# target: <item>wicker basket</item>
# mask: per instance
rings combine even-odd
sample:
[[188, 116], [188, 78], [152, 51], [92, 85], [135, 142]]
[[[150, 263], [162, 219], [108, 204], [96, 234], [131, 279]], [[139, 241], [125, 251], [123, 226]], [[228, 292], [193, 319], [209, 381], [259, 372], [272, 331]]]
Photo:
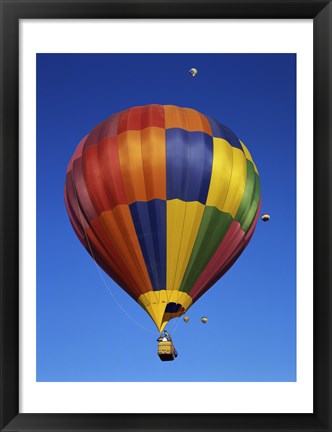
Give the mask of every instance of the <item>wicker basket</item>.
[[174, 349], [174, 347], [171, 341], [162, 341], [158, 342], [158, 355], [162, 361], [169, 361], [174, 360], [175, 356]]

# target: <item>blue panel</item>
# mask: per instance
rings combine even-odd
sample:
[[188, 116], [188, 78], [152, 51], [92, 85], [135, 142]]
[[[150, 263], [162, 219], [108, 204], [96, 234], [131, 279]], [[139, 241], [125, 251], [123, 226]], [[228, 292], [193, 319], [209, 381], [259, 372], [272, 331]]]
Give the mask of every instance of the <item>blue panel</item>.
[[166, 130], [166, 170], [167, 192], [167, 200], [178, 199], [185, 201], [198, 201], [205, 205], [207, 197], [211, 176], [213, 156], [213, 138], [204, 132], [191, 132], [177, 128]]
[[210, 124], [212, 132], [212, 135], [217, 138], [222, 138], [226, 140], [230, 144], [234, 147], [238, 148], [242, 151], [243, 151], [242, 147], [239, 141], [239, 140], [232, 130], [225, 126], [219, 123], [215, 120], [212, 118], [208, 116], [206, 116]]
[[129, 205], [139, 242], [143, 255], [153, 289], [156, 290], [162, 290], [166, 289], [166, 201], [157, 199], [146, 202], [136, 202]]

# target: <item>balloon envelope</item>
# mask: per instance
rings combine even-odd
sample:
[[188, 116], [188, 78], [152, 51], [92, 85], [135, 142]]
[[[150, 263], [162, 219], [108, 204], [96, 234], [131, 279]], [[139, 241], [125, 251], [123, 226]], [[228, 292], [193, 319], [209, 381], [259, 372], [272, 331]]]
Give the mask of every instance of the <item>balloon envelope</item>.
[[80, 142], [68, 166], [65, 187], [65, 201], [70, 220], [77, 236], [89, 253], [108, 275], [148, 312], [160, 332], [171, 318], [182, 316], [233, 264], [247, 245], [253, 233], [259, 216], [260, 202], [260, 183], [257, 169], [248, 150], [232, 131], [215, 120], [192, 109], [173, 106], [149, 105], [129, 109], [114, 115], [98, 125]]
[[265, 214], [262, 215], [261, 218], [264, 222], [268, 222], [270, 219], [270, 215], [265, 213]]

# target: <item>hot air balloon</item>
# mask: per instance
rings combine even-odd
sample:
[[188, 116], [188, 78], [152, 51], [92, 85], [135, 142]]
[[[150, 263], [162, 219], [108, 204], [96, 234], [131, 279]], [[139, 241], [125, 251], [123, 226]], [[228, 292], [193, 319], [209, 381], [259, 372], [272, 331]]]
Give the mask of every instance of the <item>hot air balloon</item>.
[[161, 333], [170, 319], [184, 315], [193, 304], [230, 268], [244, 250], [252, 236], [259, 216], [261, 195], [258, 171], [247, 148], [230, 129], [215, 120], [192, 109], [166, 105], [150, 105], [139, 107], [134, 107], [113, 115], [95, 127], [79, 144], [69, 163], [66, 176], [65, 191], [66, 208], [75, 233], [88, 252], [104, 271], [138, 303], [150, 316]]
[[189, 317], [187, 316], [186, 315], [183, 319], [184, 322], [187, 323], [189, 322]]
[[202, 317], [201, 320], [202, 323], [205, 324], [207, 323], [208, 319], [206, 317]]
[[189, 70], [189, 74], [193, 77], [194, 77], [198, 74], [198, 70], [196, 68], [192, 68]]
[[270, 220], [270, 215], [265, 213], [265, 215], [264, 213], [261, 217], [262, 221], [267, 222]]

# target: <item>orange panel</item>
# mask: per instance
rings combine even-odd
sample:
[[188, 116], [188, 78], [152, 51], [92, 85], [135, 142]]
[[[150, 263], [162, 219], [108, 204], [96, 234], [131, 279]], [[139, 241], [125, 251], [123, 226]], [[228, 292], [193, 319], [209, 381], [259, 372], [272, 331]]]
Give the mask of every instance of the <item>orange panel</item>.
[[142, 159], [141, 130], [133, 131], [128, 131], [118, 135], [118, 150], [122, 175], [129, 204], [136, 201], [147, 201], [146, 190], [143, 167]]
[[131, 296], [136, 300], [140, 297], [141, 293], [126, 266], [123, 259], [115, 249], [111, 241], [106, 241], [100, 242], [100, 239], [108, 238], [108, 234], [105, 230], [104, 225], [98, 218], [93, 222], [92, 227], [86, 228], [86, 235], [89, 240], [87, 251], [91, 254], [90, 246], [92, 248], [94, 255], [93, 257], [109, 275], [111, 277]]
[[108, 234], [108, 238], [107, 241], [111, 242], [125, 264], [128, 272], [134, 280], [139, 292], [142, 293], [152, 290], [151, 284], [142, 253], [130, 212], [129, 206], [125, 205], [120, 205], [113, 209], [113, 210], [102, 213], [98, 219], [104, 224], [105, 230]]
[[145, 202], [154, 198], [166, 199], [166, 167], [165, 130], [160, 128], [151, 127], [147, 128], [142, 131], [126, 131], [118, 136], [118, 150], [122, 175], [128, 200], [128, 204], [139, 200]]
[[212, 131], [209, 123], [206, 117], [200, 113], [195, 110], [188, 108], [184, 108], [187, 114], [189, 122], [189, 130], [192, 131], [199, 131], [204, 132], [212, 136]]
[[142, 157], [145, 182], [147, 200], [158, 199], [166, 200], [166, 156], [165, 133], [165, 129], [153, 127], [142, 130], [141, 135]]
[[165, 118], [165, 127], [166, 129], [175, 128], [181, 128], [187, 130], [189, 130], [189, 122], [185, 109], [170, 105], [166, 105], [164, 106]]
[[180, 108], [175, 106], [168, 105], [164, 106], [165, 114], [165, 129], [176, 128], [180, 128], [184, 129], [188, 131], [197, 131], [204, 132], [212, 136], [212, 133], [210, 125], [206, 117], [200, 113], [192, 109], [186, 108]]

